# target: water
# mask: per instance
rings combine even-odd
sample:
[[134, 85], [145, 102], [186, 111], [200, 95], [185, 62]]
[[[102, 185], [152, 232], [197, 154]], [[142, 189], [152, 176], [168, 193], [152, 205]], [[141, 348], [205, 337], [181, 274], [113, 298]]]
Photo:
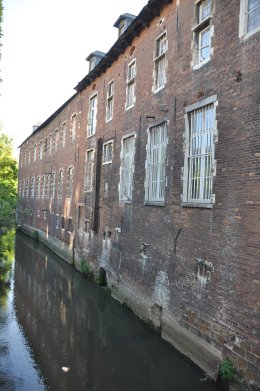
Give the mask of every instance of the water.
[[0, 306], [0, 390], [17, 390], [34, 391], [38, 390], [69, 391], [94, 391], [216, 391], [221, 390], [214, 384], [200, 380], [205, 377], [198, 369], [150, 330], [131, 313], [114, 300], [102, 289], [87, 281], [76, 271], [44, 248], [23, 235], [18, 234], [16, 244], [16, 258], [13, 281], [6, 302], [3, 297]]

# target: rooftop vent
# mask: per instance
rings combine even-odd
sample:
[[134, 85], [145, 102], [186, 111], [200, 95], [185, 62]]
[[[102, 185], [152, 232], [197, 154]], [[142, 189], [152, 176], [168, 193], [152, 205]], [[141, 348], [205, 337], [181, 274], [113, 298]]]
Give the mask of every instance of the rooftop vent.
[[91, 53], [90, 53], [86, 60], [89, 61], [89, 72], [95, 68], [95, 67], [105, 55], [106, 54], [100, 51], [95, 51]]
[[132, 22], [136, 17], [137, 16], [127, 13], [120, 15], [116, 22], [114, 23], [114, 27], [118, 28], [118, 37], [120, 37]]

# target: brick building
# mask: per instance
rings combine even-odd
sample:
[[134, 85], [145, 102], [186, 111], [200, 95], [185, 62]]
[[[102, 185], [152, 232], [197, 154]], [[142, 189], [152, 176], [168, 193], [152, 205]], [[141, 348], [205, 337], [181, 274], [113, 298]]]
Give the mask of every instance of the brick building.
[[259, 305], [260, 206], [260, 2], [256, 0], [231, 0], [227, 2], [212, 0], [150, 0], [137, 17], [130, 14], [121, 15], [114, 25], [119, 31], [118, 39], [107, 53], [96, 51], [88, 56], [90, 73], [75, 87], [76, 93], [34, 131], [21, 145], [19, 166], [20, 224], [26, 232], [37, 236], [58, 254], [80, 270], [86, 264], [96, 272], [105, 269], [112, 296], [129, 306], [141, 318], [159, 328], [163, 337], [212, 375], [216, 373], [219, 362], [228, 356], [252, 384], [259, 382]]

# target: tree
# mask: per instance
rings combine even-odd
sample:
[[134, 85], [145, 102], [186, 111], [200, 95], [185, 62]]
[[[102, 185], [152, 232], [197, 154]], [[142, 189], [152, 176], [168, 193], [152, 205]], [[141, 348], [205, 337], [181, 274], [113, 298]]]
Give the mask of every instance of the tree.
[[[2, 43], [1, 45], [2, 30], [2, 21], [3, 9], [2, 0], [0, 0], [0, 60], [1, 58], [1, 49]], [[2, 81], [0, 77], [0, 82]]]
[[11, 140], [4, 133], [0, 131], [0, 234], [5, 232], [15, 227], [15, 214], [17, 199], [17, 167], [16, 160], [12, 157], [12, 153]]

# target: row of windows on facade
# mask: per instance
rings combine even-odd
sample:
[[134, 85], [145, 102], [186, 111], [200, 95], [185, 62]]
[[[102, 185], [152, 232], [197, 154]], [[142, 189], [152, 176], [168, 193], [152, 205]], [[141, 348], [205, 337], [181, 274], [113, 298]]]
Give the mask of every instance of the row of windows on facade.
[[[215, 162], [214, 157], [216, 134], [216, 95], [197, 104], [186, 108], [185, 153], [185, 160], [183, 170], [183, 181], [184, 185], [183, 202], [212, 203], [212, 193], [213, 177], [215, 173]], [[145, 187], [145, 201], [160, 204], [164, 203], [166, 182], [166, 172], [167, 126], [167, 122], [163, 122], [148, 129], [147, 154], [145, 168], [146, 172]], [[135, 147], [136, 133], [123, 138], [121, 144], [121, 156], [119, 191], [120, 200], [127, 201], [132, 201]], [[44, 198], [55, 197], [55, 188], [56, 174], [54, 172], [49, 174], [31, 178], [30, 197]], [[94, 174], [95, 149], [89, 149], [86, 153], [86, 158], [84, 180], [84, 191], [92, 191]], [[113, 139], [103, 144], [103, 164], [108, 164], [112, 162], [113, 154]], [[29, 191], [30, 179], [19, 181], [19, 194], [23, 197], [29, 197]], [[69, 167], [67, 175], [67, 197], [71, 197], [73, 189], [73, 167]], [[64, 170], [60, 170], [58, 174], [57, 189], [57, 197], [62, 198], [64, 175]], [[108, 191], [108, 183], [105, 183], [104, 195], [106, 198]]]
[[[67, 225], [65, 216], [60, 216], [59, 214], [55, 214], [55, 229], [67, 229], [68, 232], [73, 232], [74, 228], [73, 224], [73, 220], [72, 217], [68, 217], [67, 220]], [[48, 211], [46, 210], [42, 210], [38, 209], [37, 211], [36, 209], [36, 215], [38, 219], [42, 217], [43, 217], [43, 220], [46, 221], [48, 216]], [[32, 217], [34, 214], [34, 210], [30, 208], [29, 215]], [[78, 228], [81, 228], [82, 222], [83, 221], [79, 220]], [[84, 229], [86, 225], [87, 228], [88, 227], [86, 223], [85, 224]]]
[[[193, 63], [196, 68], [209, 61], [211, 56], [211, 44], [212, 28], [211, 23], [213, 8], [213, 0], [201, 0], [195, 6], [195, 24], [193, 29], [194, 41], [194, 59]], [[166, 85], [166, 55], [168, 46], [167, 39], [167, 33], [163, 32], [158, 39], [157, 37], [156, 43], [154, 65], [154, 92], [161, 90]], [[260, 0], [243, 0], [244, 4], [243, 7], [247, 7], [245, 11], [246, 21], [244, 20], [246, 31], [251, 32], [260, 26]], [[134, 106], [135, 102], [136, 78], [136, 60], [134, 59], [128, 65], [126, 88], [126, 99], [125, 108], [128, 109]], [[88, 121], [87, 136], [92, 136], [96, 134], [97, 116], [97, 93], [90, 98], [89, 106]], [[49, 152], [50, 154], [57, 151], [59, 142], [58, 137], [58, 129], [52, 134], [39, 144], [39, 159], [43, 159], [43, 154]], [[106, 121], [110, 121], [113, 117], [115, 83], [113, 79], [108, 85], [107, 91], [106, 108]], [[77, 124], [76, 113], [71, 117], [70, 140], [73, 144], [76, 138], [76, 128]], [[66, 130], [66, 123], [63, 123], [61, 128], [60, 137], [60, 144], [61, 148], [65, 148]], [[37, 144], [33, 145], [33, 160], [36, 161], [37, 157]], [[28, 163], [30, 163], [31, 157], [31, 149], [29, 146], [28, 151]], [[26, 153], [24, 153], [24, 164], [26, 164]]]

